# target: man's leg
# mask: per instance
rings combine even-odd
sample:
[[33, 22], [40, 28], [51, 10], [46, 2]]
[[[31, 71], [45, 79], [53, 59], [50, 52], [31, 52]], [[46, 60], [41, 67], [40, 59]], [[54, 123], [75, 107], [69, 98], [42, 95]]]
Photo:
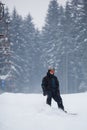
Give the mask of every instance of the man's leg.
[[64, 110], [64, 108], [61, 96], [60, 95], [56, 98], [58, 98], [58, 102], [57, 103], [59, 108], [63, 110]]
[[47, 94], [47, 98], [46, 103], [51, 106], [52, 94], [53, 93], [49, 91]]
[[64, 108], [61, 96], [56, 94], [56, 92], [53, 96], [53, 98], [57, 103], [59, 108], [63, 110], [64, 110]]

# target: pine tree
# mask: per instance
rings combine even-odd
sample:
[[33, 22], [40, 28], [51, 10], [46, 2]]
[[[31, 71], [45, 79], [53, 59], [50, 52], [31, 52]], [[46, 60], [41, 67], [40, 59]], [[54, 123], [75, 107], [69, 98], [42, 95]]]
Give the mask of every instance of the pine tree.
[[19, 15], [18, 14], [15, 8], [14, 9], [11, 17], [10, 30], [10, 37], [12, 45], [12, 61], [13, 67], [12, 65], [14, 78], [15, 91], [19, 91], [20, 88], [21, 90], [21, 86], [23, 83], [22, 77], [23, 73], [23, 65], [24, 61], [23, 56], [23, 33], [22, 35], [23, 31], [22, 28], [23, 22], [22, 17]]
[[81, 1], [80, 6], [79, 21], [78, 19], [79, 25], [79, 38], [78, 36], [79, 48], [80, 60], [80, 64], [82, 72], [82, 75], [79, 77], [81, 78], [80, 80], [81, 82], [79, 83], [84, 84], [82, 83], [86, 84], [80, 89], [85, 90], [86, 89], [87, 91], [87, 87], [84, 86], [87, 86], [87, 77], [86, 79], [87, 75], [87, 68], [86, 70], [87, 66], [87, 58], [86, 54], [87, 50], [87, 1], [86, 0], [82, 0], [84, 1]]
[[[69, 38], [68, 39], [69, 42], [66, 41], [67, 44], [68, 42], [67, 47], [68, 47], [66, 51], [64, 52], [67, 52], [66, 58], [67, 76], [66, 74], [67, 80], [66, 78], [67, 83], [67, 87], [68, 85], [67, 90], [70, 92], [75, 92], [79, 91], [79, 87], [81, 83], [83, 84], [85, 78], [84, 77], [86, 76], [83, 76], [85, 71], [84, 67], [83, 66], [83, 54], [87, 53], [86, 52], [86, 50], [84, 53], [84, 51], [86, 48], [84, 44], [83, 43], [85, 42], [83, 42], [86, 37], [84, 38], [85, 34], [85, 30], [86, 26], [85, 27], [82, 25], [85, 25], [85, 20], [82, 20], [85, 18], [83, 18], [86, 11], [84, 7], [84, 5], [87, 5], [85, 4], [87, 3], [83, 4], [84, 2], [76, 0], [72, 0], [71, 2], [67, 4], [66, 9], [65, 15], [66, 19], [65, 26], [66, 24], [65, 28], [66, 27], [65, 29], [67, 33], [66, 32], [65, 38]], [[69, 19], [69, 18], [70, 17], [70, 18], [70, 22]], [[86, 14], [85, 17], [86, 19]], [[67, 16], [68, 16], [69, 16], [68, 18]], [[72, 84], [73, 82], [73, 86]]]
[[32, 80], [34, 88], [35, 93], [36, 92], [39, 92], [40, 90], [41, 89], [37, 86], [40, 86], [40, 81], [42, 80], [41, 77], [41, 76], [43, 72], [43, 63], [41, 62], [42, 60], [41, 61], [42, 57], [42, 51], [43, 49], [41, 43], [42, 45], [41, 39], [42, 41], [41, 37], [42, 39], [41, 34], [40, 32], [37, 28], [35, 32], [34, 46], [34, 57], [33, 61], [34, 67]]
[[75, 92], [79, 91], [79, 86], [81, 81], [82, 75], [81, 59], [81, 55], [80, 50], [81, 50], [79, 38], [80, 34], [80, 30], [82, 25], [80, 24], [82, 24], [80, 20], [81, 18], [80, 14], [81, 12], [81, 2], [79, 0], [75, 1], [77, 0], [72, 0], [71, 4], [72, 16], [72, 20], [73, 24], [72, 29], [72, 34], [74, 46], [73, 47], [73, 51], [72, 55], [73, 55], [72, 59], [72, 63], [70, 64], [71, 68], [73, 68], [72, 74], [70, 70], [71, 75], [71, 79], [72, 79], [74, 86], [73, 84], [74, 88], [73, 86], [73, 92]]
[[9, 39], [9, 21], [10, 23], [9, 18], [9, 12], [8, 8], [6, 8], [2, 11], [4, 11], [4, 15], [0, 21], [0, 26], [1, 24], [0, 29], [0, 75], [1, 83], [0, 83], [4, 90], [5, 91], [9, 89], [10, 92], [12, 88], [11, 89], [11, 85], [9, 85], [10, 82], [12, 78], [11, 71], [11, 51], [10, 49], [11, 47]]
[[[23, 25], [23, 30], [24, 36], [23, 34], [24, 42], [24, 47], [25, 45], [24, 52], [25, 63], [24, 66], [24, 80], [26, 88], [27, 90], [28, 88], [30, 92], [32, 89], [33, 77], [35, 65], [34, 63], [36, 62], [34, 60], [36, 59], [34, 58], [35, 56], [34, 52], [35, 54], [35, 47], [34, 49], [35, 45], [35, 42], [34, 44], [35, 41], [34, 42], [35, 39], [35, 27], [32, 20], [33, 20], [30, 14], [25, 18]], [[30, 88], [28, 87], [31, 86]]]
[[79, 38], [79, 32], [78, 34], [79, 30], [79, 5], [80, 5], [78, 0], [77, 1], [75, 0], [70, 1], [72, 2], [68, 2], [66, 3], [65, 14], [65, 19], [64, 26], [65, 34], [63, 39], [65, 43], [65, 70], [64, 68], [65, 73], [64, 74], [66, 78], [65, 79], [66, 85], [65, 89], [66, 87], [66, 92], [76, 92], [78, 91], [79, 81], [79, 74], [81, 74], [81, 70], [79, 58], [79, 52], [78, 54], [79, 48], [79, 44], [77, 40], [78, 36]]
[[69, 91], [69, 86], [70, 88], [69, 83], [69, 79], [70, 81], [69, 76], [69, 71], [70, 61], [72, 49], [73, 43], [73, 41], [71, 33], [73, 24], [72, 25], [71, 11], [71, 7], [70, 2], [67, 2], [66, 4], [65, 11], [65, 15], [63, 25], [63, 36], [62, 41], [63, 45], [63, 49], [62, 64], [61, 62], [63, 69], [62, 67], [63, 73], [63, 84], [64, 82], [63, 87], [63, 91], [66, 93], [70, 92]]
[[59, 15], [59, 6], [57, 2], [57, 0], [53, 0], [49, 2], [51, 3], [49, 4], [47, 16], [45, 22], [45, 26], [43, 28], [43, 49], [44, 47], [43, 54], [44, 54], [42, 60], [43, 58], [44, 65], [47, 69], [48, 67], [49, 66], [55, 66], [56, 68], [56, 54], [57, 56], [56, 52], [57, 54], [56, 50], [56, 46], [58, 43], [58, 31], [59, 17], [58, 19]]

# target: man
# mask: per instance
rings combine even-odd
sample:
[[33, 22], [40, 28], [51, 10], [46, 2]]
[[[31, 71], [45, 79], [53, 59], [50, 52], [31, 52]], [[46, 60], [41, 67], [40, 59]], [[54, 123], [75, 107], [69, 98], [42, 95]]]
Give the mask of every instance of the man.
[[54, 68], [50, 68], [47, 73], [47, 75], [43, 78], [42, 83], [43, 94], [44, 96], [47, 95], [47, 98], [46, 103], [51, 106], [52, 97], [57, 103], [59, 108], [63, 110], [64, 111], [65, 111], [64, 108], [62, 101], [62, 99], [60, 95], [59, 84], [59, 82], [57, 78], [54, 74], [55, 73], [55, 69]]

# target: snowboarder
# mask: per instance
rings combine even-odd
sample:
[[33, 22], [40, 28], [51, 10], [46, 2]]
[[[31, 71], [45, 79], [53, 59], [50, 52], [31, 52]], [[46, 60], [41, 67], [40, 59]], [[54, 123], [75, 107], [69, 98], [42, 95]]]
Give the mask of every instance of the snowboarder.
[[50, 68], [50, 70], [49, 68], [47, 74], [42, 80], [42, 84], [41, 84], [43, 91], [43, 95], [46, 96], [47, 94], [47, 98], [46, 103], [51, 106], [52, 97], [57, 103], [58, 105], [58, 109], [59, 108], [64, 111], [65, 111], [64, 108], [61, 96], [60, 97], [59, 83], [58, 79], [57, 78], [54, 74], [55, 73], [55, 69], [54, 68]]

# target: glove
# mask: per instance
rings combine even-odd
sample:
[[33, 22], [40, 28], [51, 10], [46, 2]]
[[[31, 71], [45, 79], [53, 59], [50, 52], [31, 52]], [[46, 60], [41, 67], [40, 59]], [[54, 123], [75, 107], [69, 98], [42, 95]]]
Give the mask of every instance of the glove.
[[46, 96], [47, 95], [46, 91], [43, 91], [43, 96]]

